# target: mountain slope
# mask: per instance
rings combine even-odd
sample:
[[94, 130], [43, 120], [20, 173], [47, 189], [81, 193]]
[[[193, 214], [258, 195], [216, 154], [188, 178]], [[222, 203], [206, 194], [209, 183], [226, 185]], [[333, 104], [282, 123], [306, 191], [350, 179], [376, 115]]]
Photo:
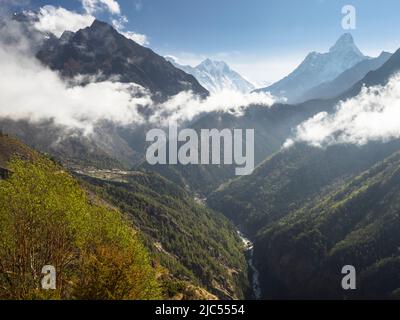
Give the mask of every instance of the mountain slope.
[[333, 80], [329, 82], [325, 82], [309, 90], [302, 96], [301, 100], [305, 101], [315, 99], [327, 99], [331, 98], [336, 97], [350, 88], [365, 77], [370, 71], [374, 71], [381, 67], [385, 63], [386, 63], [391, 56], [391, 54], [386, 52], [382, 52], [380, 56], [376, 58], [367, 59], [360, 62], [353, 67], [347, 70]]
[[[101, 170], [90, 167], [80, 166], [74, 174], [80, 183], [80, 187], [87, 194], [89, 203], [119, 212], [131, 222], [151, 253], [153, 264], [163, 267], [157, 271], [161, 274], [160, 285], [168, 297], [200, 299], [205, 297], [212, 298], [216, 296], [225, 299], [244, 298], [248, 293], [247, 266], [244, 254], [244, 246], [235, 229], [224, 216], [207, 208], [196, 201], [182, 189], [154, 173], [115, 170]], [[48, 162], [45, 157], [11, 136], [0, 134], [0, 182], [4, 168], [10, 170], [9, 160], [16, 156], [34, 163]], [[69, 198], [63, 198], [61, 193], [59, 199], [65, 206], [75, 208], [75, 203]], [[215, 295], [208, 294], [202, 287], [212, 291]]]
[[[347, 220], [343, 219], [325, 226], [323, 230], [315, 227], [319, 222], [319, 214], [323, 213], [327, 202], [323, 200], [346, 187], [359, 175], [381, 161], [385, 161], [380, 167], [383, 171], [392, 169], [390, 162], [383, 160], [400, 149], [399, 140], [386, 143], [378, 142], [369, 144], [365, 146], [339, 145], [321, 149], [299, 144], [276, 153], [260, 165], [251, 176], [239, 178], [223, 186], [208, 198], [208, 202], [211, 207], [222, 212], [236, 223], [249, 236], [258, 239], [255, 243], [255, 261], [261, 274], [264, 297], [285, 298], [330, 297], [343, 298], [343, 292], [338, 289], [340, 274], [339, 264], [331, 264], [328, 249], [332, 242], [338, 241], [333, 234], [342, 227], [348, 229], [349, 234], [360, 227], [353, 224], [347, 226]], [[359, 233], [368, 238], [373, 249], [369, 251], [357, 239], [352, 246], [351, 237], [347, 242], [356, 260], [352, 260], [352, 255], [340, 256], [335, 262], [341, 261], [341, 267], [359, 259], [359, 252], [364, 252], [366, 264], [362, 265], [364, 289], [359, 293], [361, 297], [390, 296], [396, 293], [389, 282], [391, 278], [398, 279], [392, 274], [398, 260], [395, 255], [393, 260], [388, 252], [372, 246], [374, 242], [386, 241], [379, 233], [369, 233], [365, 230]], [[328, 112], [333, 112], [331, 108], [338, 100], [356, 96], [364, 85], [385, 85], [390, 77], [400, 69], [400, 51], [397, 51], [384, 65], [375, 71], [370, 72], [347, 92], [334, 99], [326, 100]], [[371, 207], [377, 215], [383, 215], [397, 205], [395, 198], [387, 200], [385, 193], [381, 192], [375, 195], [368, 193], [366, 202], [358, 201], [354, 213], [360, 221], [369, 221], [369, 216], [366, 208]], [[346, 200], [350, 206], [353, 198], [365, 191], [369, 185], [365, 179], [364, 184], [360, 183], [353, 197], [346, 199], [331, 196], [331, 201], [328, 207], [332, 212]], [[319, 105], [325, 100], [316, 100], [300, 104], [300, 108], [313, 104]], [[380, 229], [384, 221], [378, 218], [374, 228]], [[342, 212], [348, 216], [353, 213], [353, 209]], [[386, 239], [397, 238], [387, 232]], [[396, 219], [395, 212], [390, 219]], [[396, 175], [395, 170], [389, 174]], [[366, 281], [371, 280], [370, 287]], [[378, 279], [383, 279], [381, 285]]]
[[[263, 281], [270, 285], [265, 294], [270, 297], [335, 298], [399, 298], [400, 279], [398, 272], [400, 258], [399, 253], [400, 238], [398, 231], [400, 224], [400, 154], [396, 153], [327, 195], [306, 204], [300, 209], [266, 228], [257, 238], [256, 253]], [[344, 265], [353, 265], [357, 271], [357, 290], [348, 293], [341, 289], [340, 284], [343, 276], [340, 272]], [[270, 286], [273, 281], [274, 289]]]
[[244, 93], [248, 93], [255, 89], [254, 85], [245, 79], [238, 73], [230, 68], [224, 61], [215, 61], [208, 59], [205, 60], [195, 67], [192, 67], [188, 65], [181, 65], [172, 58], [168, 57], [166, 58], [178, 68], [195, 77], [199, 81], [202, 86], [212, 93], [219, 92], [225, 90], [238, 91]]
[[[0, 178], [0, 232], [2, 241], [0, 243], [0, 298], [16, 300], [61, 299], [96, 299], [100, 300], [127, 299], [134, 300], [161, 298], [160, 284], [156, 278], [156, 271], [151, 265], [149, 255], [137, 233], [123, 214], [100, 201], [95, 196], [90, 198], [86, 192], [70, 174], [57, 164], [24, 145], [14, 138], [0, 134], [1, 166], [5, 162], [11, 174], [4, 179]], [[43, 276], [42, 268], [49, 265], [54, 266], [57, 273], [57, 280], [55, 290], [42, 290], [40, 282]]]
[[154, 173], [146, 172], [123, 172], [115, 170], [96, 170], [83, 168], [76, 174], [85, 184], [87, 188], [129, 216], [137, 229], [141, 231], [148, 247], [163, 267], [167, 268], [174, 278], [184, 281], [188, 281], [205, 288], [220, 298], [229, 299], [245, 298], [248, 289], [247, 270], [243, 245], [234, 228], [224, 216], [209, 209], [197, 202], [181, 188]]
[[204, 96], [209, 93], [197, 81], [194, 77], [178, 69], [148, 48], [143, 47], [131, 40], [126, 38], [106, 23], [96, 20], [90, 27], [80, 30], [75, 33], [66, 32], [58, 39], [49, 41], [37, 54], [38, 59], [54, 70], [60, 71], [64, 77], [73, 77], [79, 75], [90, 75], [105, 79], [117, 76], [119, 81], [126, 83], [136, 83], [149, 90], [154, 94], [160, 94], [162, 98], [174, 95], [182, 91], [190, 90], [197, 94]]
[[4, 134], [0, 131], [0, 167], [5, 169], [9, 169], [9, 165], [8, 163], [12, 158], [16, 156], [28, 160], [33, 160], [39, 157], [38, 153], [22, 143], [18, 140], [11, 136]]
[[[206, 114], [189, 126], [197, 131], [203, 129], [254, 129], [255, 135], [255, 165], [261, 163], [265, 158], [278, 151], [286, 140], [291, 134], [294, 127], [315, 114], [322, 111], [330, 111], [335, 103], [331, 101], [310, 101], [310, 102], [297, 106], [281, 104], [276, 104], [268, 108], [261, 106], [253, 106], [246, 109], [243, 115], [236, 116], [229, 113], [215, 112]], [[204, 197], [214, 190], [221, 184], [235, 177], [235, 165], [160, 165], [152, 166], [144, 161], [140, 167], [157, 172], [168, 179], [193, 192]]]
[[305, 59], [291, 74], [279, 81], [268, 87], [255, 90], [260, 91], [269, 92], [275, 96], [286, 98], [289, 103], [296, 103], [302, 98], [303, 94], [312, 88], [324, 82], [330, 81], [340, 75], [341, 73], [367, 58], [360, 51], [355, 44], [351, 34], [343, 34], [338, 40], [333, 47], [330, 48], [329, 52], [323, 54], [315, 52], [310, 53]]
[[[11, 135], [16, 137], [27, 145], [39, 151], [50, 155], [62, 163], [65, 167], [73, 167], [76, 165], [81, 165], [92, 166], [100, 168], [120, 168], [129, 167], [129, 163], [117, 160], [122, 155], [125, 159], [130, 154], [133, 161], [136, 157], [130, 150], [126, 150], [125, 143], [120, 148], [118, 157], [95, 144], [93, 140], [81, 134], [76, 134], [56, 125], [51, 121], [44, 121], [40, 123], [32, 123], [26, 120], [15, 121], [8, 118], [0, 119], [0, 130]], [[103, 134], [103, 140], [108, 141], [111, 148], [110, 137], [106, 140]]]
[[345, 179], [357, 175], [371, 166], [400, 149], [400, 142], [392, 142], [387, 144], [375, 143], [361, 148], [357, 146], [333, 146], [326, 149], [322, 149], [299, 144], [289, 149], [278, 152], [266, 160], [256, 169], [252, 175], [236, 179], [220, 187], [217, 191], [210, 195], [207, 201], [211, 207], [223, 213], [235, 223], [250, 237], [254, 237], [260, 229], [288, 214], [293, 210], [300, 207], [305, 203], [339, 184]]
[[376, 70], [369, 72], [363, 79], [358, 82], [350, 89], [339, 96], [338, 99], [346, 99], [354, 96], [360, 92], [364, 86], [369, 87], [379, 85], [383, 86], [386, 85], [391, 77], [400, 71], [400, 49], [398, 49], [381, 67]]

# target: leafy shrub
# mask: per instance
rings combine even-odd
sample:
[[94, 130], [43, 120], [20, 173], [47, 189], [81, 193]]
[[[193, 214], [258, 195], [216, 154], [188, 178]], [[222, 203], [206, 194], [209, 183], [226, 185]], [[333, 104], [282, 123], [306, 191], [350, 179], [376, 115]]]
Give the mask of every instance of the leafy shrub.
[[[155, 273], [151, 266], [149, 257], [137, 234], [128, 221], [117, 211], [107, 208], [92, 201], [74, 179], [60, 167], [47, 159], [39, 159], [33, 163], [14, 158], [9, 165], [12, 175], [9, 179], [0, 181], [0, 299], [7, 299], [152, 299], [159, 298], [160, 292]], [[54, 265], [57, 273], [57, 289], [48, 291], [41, 290], [40, 281], [43, 276], [40, 271], [44, 265]]]

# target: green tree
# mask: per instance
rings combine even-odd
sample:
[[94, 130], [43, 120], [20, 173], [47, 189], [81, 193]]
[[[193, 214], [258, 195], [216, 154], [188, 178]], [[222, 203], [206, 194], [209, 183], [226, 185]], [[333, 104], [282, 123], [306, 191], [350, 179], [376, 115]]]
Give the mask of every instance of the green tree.
[[[9, 165], [12, 175], [9, 179], [0, 181], [0, 299], [70, 299], [74, 298], [95, 299], [152, 299], [160, 297], [159, 290], [154, 269], [151, 266], [149, 257], [132, 226], [118, 211], [108, 208], [94, 197], [89, 197], [73, 178], [59, 166], [44, 158], [30, 162], [15, 158]], [[54, 265], [57, 272], [57, 290], [44, 291], [40, 286], [41, 272], [43, 265]]]

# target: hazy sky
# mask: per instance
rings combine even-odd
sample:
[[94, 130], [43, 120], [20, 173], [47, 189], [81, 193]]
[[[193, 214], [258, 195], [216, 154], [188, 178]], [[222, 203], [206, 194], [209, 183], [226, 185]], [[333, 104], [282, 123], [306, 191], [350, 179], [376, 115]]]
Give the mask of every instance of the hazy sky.
[[30, 0], [29, 8], [36, 9], [44, 5], [60, 6], [81, 13], [92, 9], [91, 14], [103, 20], [121, 19], [122, 15], [128, 18], [124, 29], [146, 35], [149, 47], [163, 55], [172, 55], [178, 58], [180, 63], [195, 64], [207, 57], [226, 61], [235, 69], [254, 82], [260, 83], [265, 82], [269, 83], [283, 77], [299, 64], [308, 52], [313, 51], [326, 52], [344, 31], [341, 26], [342, 15], [341, 10], [344, 5], [351, 4], [357, 9], [357, 21], [356, 30], [351, 31], [357, 44], [365, 54], [378, 55], [382, 50], [393, 51], [400, 47], [400, 1], [394, 0], [218, 0]]

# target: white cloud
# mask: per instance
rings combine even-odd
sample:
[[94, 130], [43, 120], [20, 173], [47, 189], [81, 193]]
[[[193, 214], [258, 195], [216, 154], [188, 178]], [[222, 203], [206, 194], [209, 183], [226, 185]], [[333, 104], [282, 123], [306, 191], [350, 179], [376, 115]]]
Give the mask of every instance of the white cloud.
[[111, 20], [112, 24], [117, 30], [121, 30], [125, 28], [126, 23], [128, 23], [128, 18], [126, 16], [122, 15], [117, 18]]
[[217, 93], [213, 93], [209, 97], [202, 99], [194, 95], [190, 92], [182, 92], [171, 98], [159, 107], [157, 112], [152, 117], [150, 121], [166, 123], [169, 121], [175, 121], [179, 122], [184, 121], [189, 121], [202, 113], [219, 111], [224, 112], [228, 112], [238, 116], [241, 115], [246, 108], [252, 105], [263, 105], [269, 107], [275, 102], [274, 98], [268, 93], [252, 93], [244, 94], [237, 91], [224, 90]]
[[119, 32], [127, 38], [132, 40], [141, 45], [149, 45], [149, 42], [147, 36], [133, 31], [125, 31], [125, 26], [128, 22], [128, 20], [126, 16], [121, 15], [121, 16], [116, 19], [112, 19], [112, 23], [115, 28]]
[[336, 110], [332, 115], [325, 112], [317, 114], [297, 127], [294, 139], [286, 141], [285, 146], [289, 146], [297, 141], [304, 142], [314, 146], [322, 147], [336, 144], [347, 143], [359, 145], [363, 145], [371, 141], [385, 141], [400, 138], [400, 74], [392, 77], [386, 86], [377, 86], [369, 88], [363, 88], [362, 92], [357, 96], [346, 101], [339, 103]]
[[143, 46], [148, 45], [149, 45], [149, 42], [146, 35], [137, 33], [130, 31], [122, 32], [121, 31], [119, 32], [127, 38], [130, 39]]
[[167, 55], [163, 57], [167, 58], [166, 59], [174, 61], [176, 63], [180, 63], [180, 61], [176, 56], [172, 55]]
[[209, 57], [211, 57], [211, 54], [210, 56], [199, 54], [195, 54], [187, 52], [177, 52], [179, 53], [174, 53], [172, 54], [168, 53], [162, 54], [166, 57], [171, 57], [180, 64], [183, 65], [188, 65], [194, 67], [195, 67], [204, 60]]
[[40, 31], [53, 33], [55, 36], [60, 37], [65, 30], [75, 32], [86, 27], [91, 25], [95, 19], [95, 17], [89, 14], [79, 14], [72, 11], [67, 10], [61, 7], [56, 8], [55, 6], [48, 5], [39, 9], [37, 16], [38, 20], [33, 26]]
[[139, 106], [150, 104], [151, 100], [147, 94], [135, 97], [133, 93], [146, 93], [140, 86], [133, 84], [125, 84], [117, 82], [106, 81], [89, 84], [85, 86], [74, 86], [70, 87], [60, 79], [57, 73], [45, 68], [36, 60], [13, 50], [9, 50], [2, 47], [0, 51], [0, 68], [2, 72], [0, 79], [0, 117], [9, 117], [13, 119], [28, 119], [34, 122], [51, 118], [57, 124], [90, 132], [99, 121], [106, 120], [124, 125], [137, 123], [143, 121], [137, 110]]
[[[37, 14], [33, 12], [26, 12], [34, 16], [39, 20], [34, 23], [34, 27], [38, 30], [44, 32], [49, 32], [58, 37], [60, 37], [64, 31], [70, 31], [75, 32], [91, 25], [96, 18], [90, 14], [80, 14], [61, 7], [56, 7], [49, 5], [40, 8]], [[132, 31], [125, 31], [125, 26], [128, 22], [127, 16], [120, 15], [119, 17], [111, 20], [112, 24], [117, 30], [119, 32], [127, 38], [132, 40], [141, 45], [150, 45], [146, 35]]]
[[0, 80], [0, 117], [9, 117], [16, 120], [27, 119], [34, 122], [51, 119], [57, 124], [87, 132], [91, 132], [100, 121], [107, 120], [122, 125], [129, 125], [145, 121], [139, 111], [139, 107], [150, 105], [154, 112], [150, 120], [154, 124], [160, 123], [164, 124], [171, 120], [181, 122], [188, 121], [205, 112], [221, 111], [239, 115], [249, 106], [253, 104], [271, 106], [274, 101], [271, 95], [263, 93], [242, 94], [234, 91], [223, 91], [203, 99], [189, 92], [181, 92], [160, 105], [154, 104], [148, 91], [134, 83], [121, 83], [114, 79], [99, 82], [97, 77], [84, 77], [91, 82], [85, 86], [79, 86], [80, 80], [66, 82], [55, 72], [45, 67], [30, 55], [30, 50], [23, 50], [18, 46], [9, 47], [3, 44], [0, 48], [0, 69], [2, 73]]
[[169, 121], [176, 121], [181, 122], [189, 120], [205, 112], [220, 111], [229, 112], [238, 116], [251, 104], [273, 105], [274, 99], [268, 94], [260, 93], [244, 94], [226, 91], [214, 94], [205, 99], [201, 99], [190, 92], [182, 92], [160, 105], [155, 105], [147, 91], [138, 85], [108, 81], [92, 82], [85, 86], [76, 85], [73, 81], [65, 83], [56, 72], [44, 67], [34, 58], [13, 50], [2, 47], [0, 51], [0, 67], [2, 74], [0, 81], [0, 118], [8, 117], [16, 120], [27, 119], [33, 122], [39, 122], [45, 120], [53, 120], [55, 124], [65, 126], [72, 129], [78, 129], [86, 133], [92, 132], [96, 125], [104, 119], [122, 125], [128, 125], [143, 123], [144, 119], [138, 111], [140, 106], [151, 106], [155, 112], [149, 121], [154, 124], [165, 124]]
[[84, 10], [89, 14], [93, 14], [97, 12], [106, 11], [107, 11], [112, 14], [119, 15], [121, 14], [121, 10], [118, 2], [114, 0], [81, 0]]
[[[131, 125], [145, 121], [138, 110], [144, 106], [149, 106], [154, 113], [150, 120], [154, 125], [170, 120], [182, 122], [193, 118], [205, 112], [220, 111], [229, 112], [237, 115], [241, 114], [246, 107], [253, 104], [272, 105], [274, 101], [270, 94], [261, 93], [243, 94], [236, 92], [224, 91], [202, 99], [189, 92], [182, 92], [161, 104], [155, 104], [148, 91], [134, 83], [120, 83], [117, 78], [100, 81], [101, 77], [83, 77], [91, 83], [81, 87], [82, 79], [76, 79], [66, 82], [60, 78], [59, 74], [43, 66], [32, 54], [27, 45], [23, 35], [13, 28], [8, 31], [6, 26], [0, 32], [0, 69], [2, 73], [0, 79], [0, 118], [6, 117], [16, 120], [26, 119], [35, 122], [52, 119], [55, 124], [89, 133], [102, 121], [106, 120], [122, 125]], [[8, 45], [1, 43], [1, 39], [6, 39], [7, 31], [12, 32], [23, 45], [14, 42]]]

